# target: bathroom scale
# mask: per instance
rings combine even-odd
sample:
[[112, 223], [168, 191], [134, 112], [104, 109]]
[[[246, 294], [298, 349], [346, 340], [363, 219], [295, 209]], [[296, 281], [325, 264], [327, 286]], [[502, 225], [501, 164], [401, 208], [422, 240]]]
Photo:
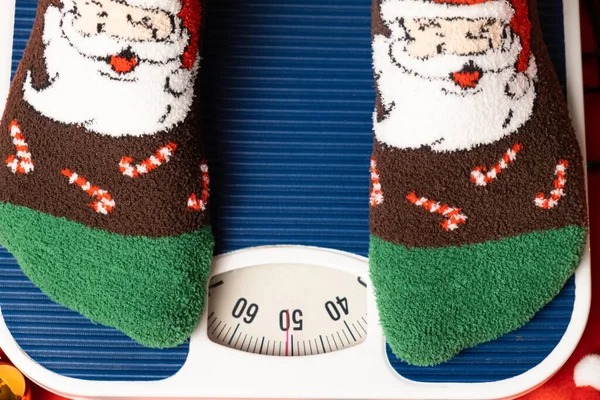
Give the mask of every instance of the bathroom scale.
[[[201, 78], [207, 156], [211, 169], [213, 205], [212, 216], [217, 252], [211, 271], [206, 309], [191, 339], [176, 348], [160, 350], [143, 347], [112, 328], [101, 326], [49, 300], [24, 276], [12, 255], [0, 248], [0, 345], [17, 367], [38, 384], [65, 397], [78, 399], [261, 398], [353, 399], [508, 399], [518, 397], [544, 383], [566, 362], [578, 342], [586, 324], [590, 302], [590, 261], [588, 247], [577, 271], [559, 295], [521, 329], [462, 352], [449, 361], [434, 367], [413, 367], [393, 355], [383, 335], [368, 274], [369, 220], [369, 163], [372, 146], [372, 114], [375, 97], [371, 53], [371, 0], [212, 0], [207, 3]], [[539, 6], [545, 39], [565, 93], [581, 147], [585, 148], [578, 0], [544, 0]], [[37, 0], [3, 0], [0, 4], [0, 96], [3, 100], [27, 41], [35, 15]]]

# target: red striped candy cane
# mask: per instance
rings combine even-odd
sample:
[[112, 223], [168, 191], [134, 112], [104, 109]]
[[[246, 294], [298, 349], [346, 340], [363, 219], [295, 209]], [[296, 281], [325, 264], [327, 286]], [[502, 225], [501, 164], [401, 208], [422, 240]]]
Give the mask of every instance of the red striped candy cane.
[[372, 189], [370, 195], [370, 205], [373, 207], [383, 203], [384, 197], [381, 188], [380, 177], [377, 169], [377, 165], [376, 160], [374, 156], [371, 157], [370, 166], [371, 181]]
[[100, 213], [105, 215], [112, 212], [115, 207], [115, 203], [111, 196], [108, 192], [90, 184], [84, 177], [80, 176], [76, 173], [69, 170], [70, 169], [65, 169], [60, 172], [65, 176], [69, 178], [69, 183], [78, 186], [90, 196], [96, 198], [96, 202], [89, 204], [97, 213]]
[[33, 171], [34, 167], [31, 154], [27, 143], [22, 133], [21, 125], [14, 119], [9, 126], [9, 131], [17, 151], [16, 155], [11, 155], [4, 161], [14, 174], [18, 173], [21, 174], [27, 174]]
[[520, 144], [515, 144], [512, 148], [507, 150], [504, 154], [501, 160], [496, 164], [486, 173], [487, 168], [484, 166], [476, 167], [471, 173], [471, 178], [472, 182], [479, 186], [486, 186], [490, 182], [497, 178], [498, 175], [512, 163], [516, 158], [516, 154], [524, 147]]
[[156, 153], [140, 163], [141, 164], [133, 165], [133, 159], [126, 156], [122, 158], [119, 164], [120, 168], [120, 172], [124, 175], [134, 178], [138, 177], [141, 175], [146, 174], [157, 168], [161, 165], [168, 162], [172, 156], [177, 146], [176, 144], [171, 142], [166, 145], [159, 148]]
[[461, 224], [465, 224], [467, 217], [463, 214], [461, 214], [461, 209], [451, 207], [446, 204], [442, 205], [438, 202], [433, 201], [423, 197], [418, 197], [415, 192], [411, 192], [405, 197], [409, 202], [413, 204], [424, 208], [425, 210], [445, 216], [448, 218], [441, 223], [442, 228], [445, 230], [453, 231]]
[[198, 199], [196, 194], [194, 193], [191, 194], [187, 202], [188, 210], [193, 211], [205, 211], [208, 201], [210, 194], [210, 180], [208, 167], [207, 163], [204, 159], [201, 164], [202, 180], [202, 189], [201, 199]]
[[566, 171], [569, 165], [568, 161], [564, 160], [560, 160], [556, 166], [555, 171], [556, 178], [554, 181], [554, 190], [550, 191], [551, 195], [550, 198], [546, 198], [543, 192], [540, 193], [536, 196], [535, 201], [536, 206], [545, 209], [549, 209], [555, 207], [560, 199], [565, 195], [564, 190], [567, 178]]

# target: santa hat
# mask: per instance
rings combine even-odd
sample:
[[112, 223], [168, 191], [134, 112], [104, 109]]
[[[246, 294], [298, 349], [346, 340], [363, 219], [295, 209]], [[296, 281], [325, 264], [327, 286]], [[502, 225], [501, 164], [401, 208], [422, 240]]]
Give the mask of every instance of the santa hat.
[[485, 19], [489, 18], [510, 23], [511, 28], [521, 38], [522, 50], [517, 65], [518, 71], [523, 72], [529, 67], [531, 26], [529, 18], [527, 0], [395, 0], [383, 0], [381, 7], [381, 14], [383, 21], [391, 25], [403, 18], [458, 18]]

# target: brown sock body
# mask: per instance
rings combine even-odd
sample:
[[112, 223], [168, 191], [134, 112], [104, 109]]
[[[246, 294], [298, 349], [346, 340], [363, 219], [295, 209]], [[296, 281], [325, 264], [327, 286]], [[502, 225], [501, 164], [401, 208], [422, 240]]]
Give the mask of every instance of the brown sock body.
[[[24, 100], [22, 87], [28, 71], [32, 72], [35, 89], [43, 89], [51, 84], [44, 60], [42, 36], [45, 18], [36, 18], [32, 35], [15, 77], [0, 127], [0, 148], [3, 159], [15, 153], [15, 147], [9, 134], [9, 126], [14, 119], [19, 123], [32, 155], [35, 172], [27, 175], [14, 174], [5, 166], [0, 167], [0, 201], [24, 206], [91, 226], [126, 235], [142, 235], [151, 237], [170, 236], [194, 231], [209, 223], [209, 213], [192, 212], [188, 210], [188, 198], [194, 192], [200, 198], [203, 188], [201, 166], [203, 150], [197, 99], [185, 119], [173, 129], [139, 137], [114, 137], [93, 133], [80, 126], [58, 122], [42, 115]], [[88, 205], [94, 199], [77, 187], [69, 184], [69, 180], [60, 173], [66, 167], [110, 194], [116, 203], [111, 217], [93, 212]], [[123, 157], [131, 157], [134, 165], [141, 163], [170, 142], [178, 145], [170, 160], [147, 174], [134, 178], [121, 174], [119, 164]], [[53, 0], [40, 0], [38, 12], [44, 14], [49, 4], [61, 4]]]

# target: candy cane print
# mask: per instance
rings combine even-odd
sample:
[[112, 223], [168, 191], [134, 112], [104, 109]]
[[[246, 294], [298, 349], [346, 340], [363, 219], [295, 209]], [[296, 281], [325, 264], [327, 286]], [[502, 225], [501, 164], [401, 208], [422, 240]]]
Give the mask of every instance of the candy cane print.
[[188, 210], [193, 211], [205, 211], [208, 201], [210, 193], [210, 180], [208, 167], [207, 163], [204, 159], [201, 164], [202, 180], [202, 189], [201, 199], [198, 199], [196, 194], [192, 193], [189, 197], [187, 202]]
[[33, 171], [34, 167], [31, 154], [27, 143], [22, 133], [21, 125], [14, 119], [9, 126], [9, 131], [17, 151], [16, 155], [11, 155], [4, 161], [14, 174], [27, 174]]
[[108, 192], [90, 184], [84, 177], [80, 176], [76, 173], [71, 171], [68, 169], [63, 169], [61, 174], [69, 178], [69, 183], [78, 186], [89, 195], [97, 199], [97, 201], [88, 205], [91, 207], [97, 212], [105, 215], [112, 212], [115, 207], [115, 203], [111, 196]]
[[413, 204], [424, 208], [425, 210], [445, 216], [447, 219], [442, 222], [441, 225], [444, 230], [453, 231], [461, 224], [465, 224], [467, 217], [463, 214], [461, 214], [461, 209], [454, 208], [446, 204], [442, 205], [438, 202], [433, 201], [423, 197], [418, 197], [415, 192], [411, 192], [405, 197], [409, 202]]
[[172, 156], [177, 146], [176, 144], [171, 142], [166, 145], [159, 148], [156, 153], [140, 163], [136, 165], [132, 165], [134, 159], [126, 156], [122, 158], [119, 164], [120, 168], [120, 172], [124, 175], [134, 178], [136, 178], [157, 168], [161, 165], [168, 162]]
[[200, 211], [200, 210], [204, 211], [206, 208], [206, 204], [197, 198], [196, 194], [192, 193], [189, 197], [187, 202], [188, 210], [193, 211]]
[[546, 198], [543, 192], [540, 193], [536, 196], [535, 201], [536, 206], [545, 209], [549, 209], [555, 207], [562, 196], [563, 197], [565, 195], [564, 190], [567, 178], [566, 171], [569, 165], [568, 161], [564, 160], [559, 160], [559, 162], [556, 166], [555, 171], [556, 178], [554, 181], [554, 189], [549, 193], [551, 194], [550, 198]]
[[516, 144], [505, 153], [500, 161], [496, 164], [486, 173], [487, 168], [484, 166], [476, 167], [471, 173], [471, 178], [472, 182], [479, 186], [486, 186], [490, 182], [497, 178], [498, 175], [512, 163], [516, 158], [516, 154], [524, 147], [520, 144]]
[[371, 181], [372, 189], [370, 195], [370, 206], [374, 207], [384, 202], [384, 198], [381, 189], [380, 177], [377, 169], [377, 165], [376, 160], [374, 156], [371, 157], [370, 166]]

